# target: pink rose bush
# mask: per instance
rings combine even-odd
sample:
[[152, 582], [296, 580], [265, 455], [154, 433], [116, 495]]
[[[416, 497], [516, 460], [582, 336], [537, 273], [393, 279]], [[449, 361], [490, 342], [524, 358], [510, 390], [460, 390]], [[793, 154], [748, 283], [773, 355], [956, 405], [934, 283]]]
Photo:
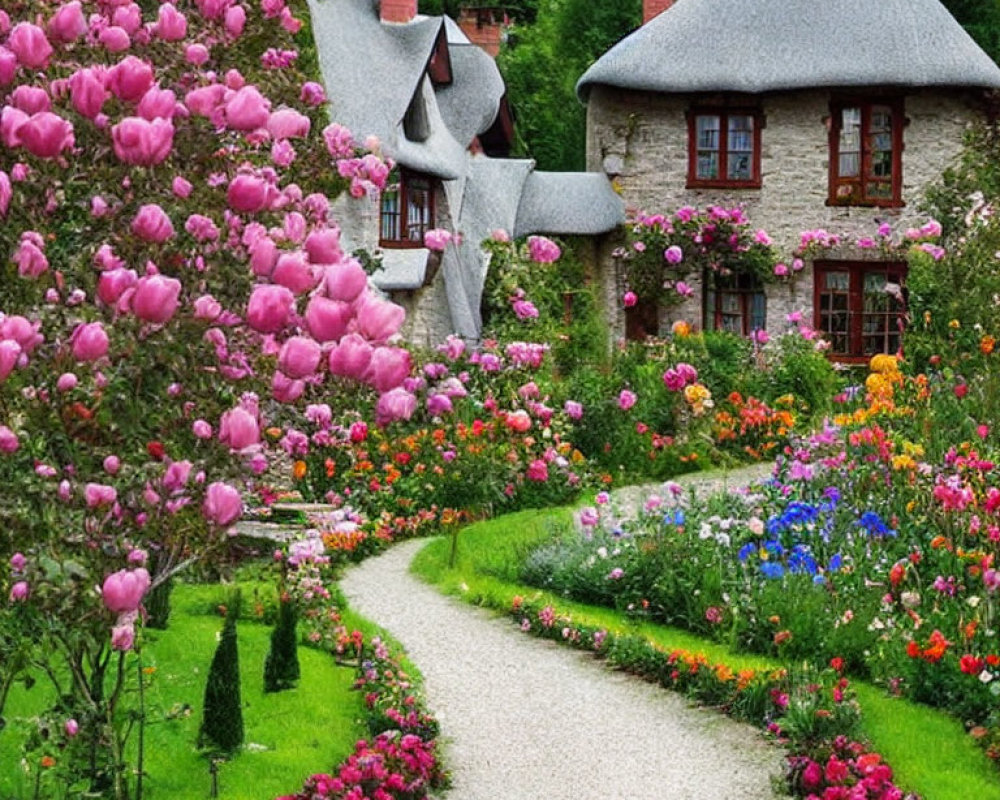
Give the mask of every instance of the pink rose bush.
[[[221, 550], [242, 512], [244, 494], [266, 475], [278, 444], [263, 431], [288, 426], [315, 396], [352, 392], [385, 397], [379, 418], [386, 423], [412, 414], [409, 355], [397, 345], [404, 310], [372, 294], [360, 263], [342, 250], [331, 201], [344, 190], [360, 196], [384, 188], [390, 165], [355, 146], [349, 131], [328, 124], [324, 90], [298, 69], [292, 33], [302, 25], [282, 2], [276, 13], [242, 0], [179, 0], [146, 7], [136, 4], [27, 0], [0, 13], [0, 258], [12, 266], [0, 302], [0, 460], [5, 507], [16, 520], [7, 543], [24, 561], [0, 578], [0, 629], [10, 613], [42, 614], [56, 622], [38, 648], [83, 708], [93, 681], [104, 680], [102, 707], [80, 722], [77, 736], [100, 754], [73, 779], [87, 779], [106, 796], [126, 797], [134, 767], [106, 749], [126, 732], [134, 670], [91, 670], [143, 647], [143, 604], [169, 577], [195, 559], [210, 560]], [[18, 657], [0, 663], [0, 684], [12, 677]], [[135, 552], [152, 553], [148, 566], [130, 560]], [[67, 664], [88, 665], [75, 674]]]

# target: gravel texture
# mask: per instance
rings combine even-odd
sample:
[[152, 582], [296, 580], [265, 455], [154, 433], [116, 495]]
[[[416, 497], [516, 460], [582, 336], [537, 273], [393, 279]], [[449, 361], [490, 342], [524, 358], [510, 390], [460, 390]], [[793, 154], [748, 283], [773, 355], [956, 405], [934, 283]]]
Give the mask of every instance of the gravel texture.
[[440, 594], [408, 573], [408, 564], [424, 541], [405, 542], [349, 571], [340, 585], [351, 606], [386, 629], [401, 642], [423, 674], [428, 706], [441, 722], [447, 764], [455, 779], [447, 800], [652, 800], [762, 800], [775, 797], [771, 778], [783, 772], [783, 753], [765, 742], [755, 728], [732, 721], [713, 711], [691, 707], [682, 697], [626, 675], [610, 671], [588, 655], [522, 634], [510, 622]]

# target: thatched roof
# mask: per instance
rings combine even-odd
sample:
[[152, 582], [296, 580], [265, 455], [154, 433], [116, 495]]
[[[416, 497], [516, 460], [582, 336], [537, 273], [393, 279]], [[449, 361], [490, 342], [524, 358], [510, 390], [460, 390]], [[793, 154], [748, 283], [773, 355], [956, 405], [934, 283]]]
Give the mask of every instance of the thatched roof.
[[1000, 88], [1000, 69], [978, 46], [938, 0], [677, 0], [676, 4], [614, 46], [584, 73], [577, 85], [578, 96], [585, 102], [593, 85], [668, 93], [727, 91], [753, 93], [821, 87], [957, 87]]

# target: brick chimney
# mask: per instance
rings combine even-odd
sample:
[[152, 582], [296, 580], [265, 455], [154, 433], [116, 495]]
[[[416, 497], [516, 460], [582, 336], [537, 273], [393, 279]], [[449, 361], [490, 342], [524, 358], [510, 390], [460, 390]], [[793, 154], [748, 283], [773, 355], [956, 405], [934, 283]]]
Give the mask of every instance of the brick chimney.
[[380, 0], [380, 17], [382, 22], [395, 23], [407, 23], [413, 20], [417, 13], [417, 0]]
[[471, 43], [478, 46], [485, 51], [492, 57], [496, 59], [502, 40], [505, 17], [501, 7], [481, 7], [461, 6], [457, 23]]
[[675, 0], [643, 0], [643, 24], [647, 23], [662, 12], [668, 9], [674, 4]]

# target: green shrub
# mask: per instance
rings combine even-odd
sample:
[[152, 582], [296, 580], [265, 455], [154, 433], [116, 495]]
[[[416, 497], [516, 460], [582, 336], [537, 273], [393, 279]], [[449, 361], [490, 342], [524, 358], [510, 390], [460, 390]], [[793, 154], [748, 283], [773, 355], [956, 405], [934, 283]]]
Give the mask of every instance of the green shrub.
[[284, 599], [280, 602], [278, 619], [272, 632], [270, 650], [265, 660], [264, 675], [264, 692], [276, 692], [295, 687], [300, 677], [300, 671], [297, 650], [297, 610], [293, 601]]
[[240, 595], [235, 591], [229, 604], [221, 637], [212, 661], [206, 685], [203, 708], [203, 720], [199, 737], [199, 745], [221, 754], [231, 755], [238, 750], [244, 740], [244, 730], [240, 684], [240, 674], [236, 622], [239, 615]]

